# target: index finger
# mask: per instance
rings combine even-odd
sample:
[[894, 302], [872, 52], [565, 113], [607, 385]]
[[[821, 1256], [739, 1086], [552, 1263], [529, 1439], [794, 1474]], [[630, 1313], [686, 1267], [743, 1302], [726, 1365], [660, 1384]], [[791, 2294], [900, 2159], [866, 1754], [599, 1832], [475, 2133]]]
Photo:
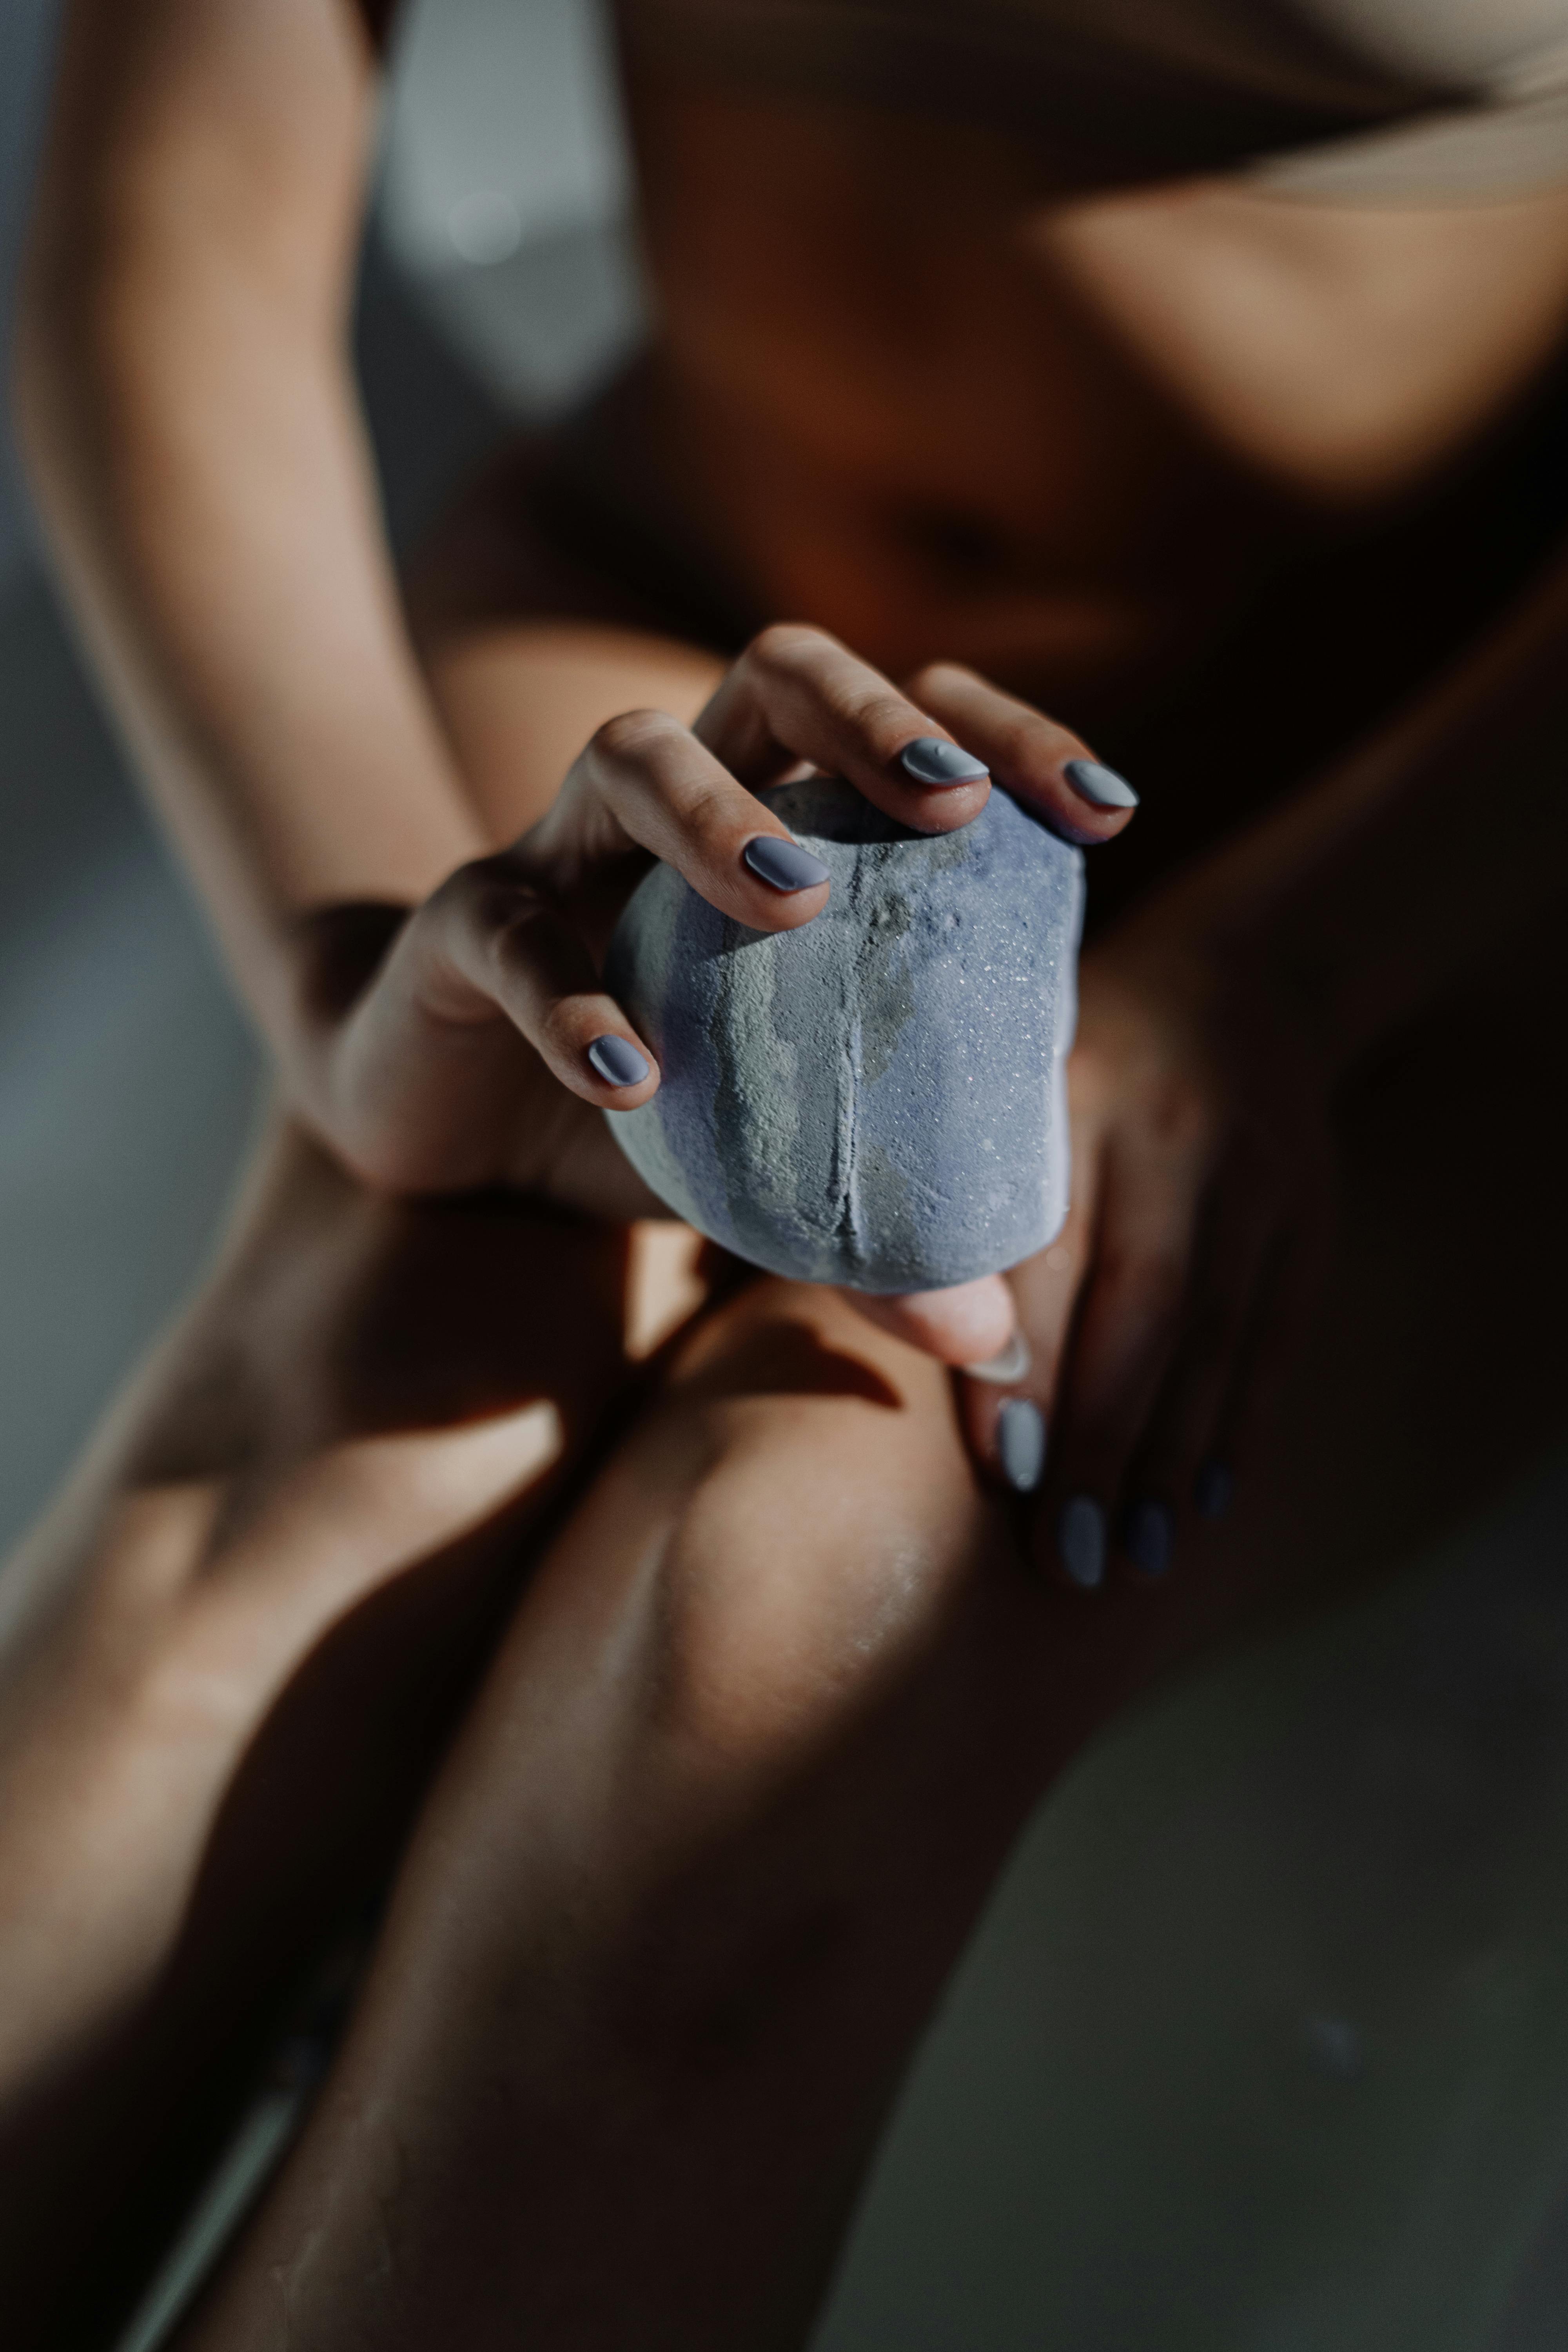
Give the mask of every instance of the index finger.
[[784, 623], [764, 629], [742, 654], [696, 721], [693, 731], [731, 774], [752, 789], [779, 781], [804, 763], [844, 778], [886, 814], [921, 833], [945, 833], [970, 823], [984, 807], [990, 790], [987, 764], [968, 745], [951, 740], [942, 722], [827, 633], [804, 625]]

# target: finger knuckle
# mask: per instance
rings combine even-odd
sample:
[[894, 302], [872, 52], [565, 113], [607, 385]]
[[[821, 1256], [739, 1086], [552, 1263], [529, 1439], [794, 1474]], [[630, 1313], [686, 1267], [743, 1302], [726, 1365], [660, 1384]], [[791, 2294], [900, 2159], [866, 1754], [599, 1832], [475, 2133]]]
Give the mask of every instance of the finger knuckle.
[[671, 715], [653, 709], [636, 709], [617, 714], [602, 723], [590, 740], [590, 751], [600, 762], [617, 767], [642, 765], [664, 752], [682, 730]]
[[905, 698], [891, 688], [873, 682], [849, 688], [843, 696], [839, 706], [842, 718], [880, 754], [888, 757], [910, 737], [911, 719], [919, 717]]
[[826, 632], [808, 623], [783, 620], [768, 624], [749, 642], [742, 658], [753, 667], [766, 672], [792, 674], [835, 646], [835, 641]]
[[1017, 708], [1002, 718], [996, 732], [1001, 757], [1021, 773], [1058, 763], [1068, 758], [1084, 755], [1086, 748], [1078, 737], [1042, 713]]
[[[682, 826], [688, 831], [700, 835], [732, 828], [739, 818], [742, 832], [746, 831], [749, 812], [735, 809], [733, 797], [722, 783], [706, 777], [684, 781], [669, 795]], [[752, 815], [749, 828], [752, 833], [758, 828]]]
[[510, 971], [532, 959], [541, 933], [547, 929], [547, 909], [542, 900], [532, 892], [514, 892], [498, 897], [491, 909], [492, 919], [489, 926], [491, 953], [500, 966]]
[[908, 692], [915, 700], [938, 699], [954, 692], [984, 687], [985, 683], [975, 672], [963, 665], [940, 658], [922, 665], [908, 680]]

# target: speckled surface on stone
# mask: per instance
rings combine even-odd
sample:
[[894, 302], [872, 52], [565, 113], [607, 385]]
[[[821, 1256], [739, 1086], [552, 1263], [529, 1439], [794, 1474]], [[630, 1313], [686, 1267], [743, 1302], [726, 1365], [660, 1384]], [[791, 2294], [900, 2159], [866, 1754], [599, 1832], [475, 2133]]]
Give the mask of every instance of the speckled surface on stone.
[[647, 876], [624, 913], [607, 957], [606, 982], [660, 1058], [661, 1089], [644, 1108], [605, 1116], [634, 1167], [677, 1213], [738, 1255], [776, 1273], [886, 1294], [944, 1286], [1008, 1267], [1045, 1245], [1059, 1228], [1068, 1204], [1068, 1141], [1063, 1064], [1075, 1017], [1076, 956], [1083, 895], [1081, 856], [997, 790], [973, 824], [941, 837], [911, 834], [840, 782], [809, 778], [766, 795], [777, 816], [830, 867], [831, 897], [822, 915], [793, 933], [758, 933], [711, 908], [668, 866]]

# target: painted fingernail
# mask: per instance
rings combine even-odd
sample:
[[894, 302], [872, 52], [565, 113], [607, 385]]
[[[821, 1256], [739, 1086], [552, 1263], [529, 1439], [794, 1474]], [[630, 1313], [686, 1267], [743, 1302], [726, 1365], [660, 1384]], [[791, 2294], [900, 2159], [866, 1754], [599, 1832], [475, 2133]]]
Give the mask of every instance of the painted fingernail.
[[1063, 772], [1070, 786], [1079, 796], [1100, 808], [1131, 808], [1139, 805], [1139, 795], [1121, 775], [1110, 768], [1093, 761], [1076, 759], [1065, 763]]
[[615, 1034], [605, 1034], [593, 1041], [586, 1049], [587, 1059], [595, 1072], [606, 1084], [619, 1087], [635, 1086], [647, 1076], [650, 1066], [643, 1055], [625, 1038]]
[[1095, 1589], [1104, 1579], [1106, 1558], [1106, 1519], [1101, 1505], [1088, 1496], [1079, 1496], [1069, 1498], [1062, 1508], [1058, 1527], [1058, 1549], [1063, 1566], [1070, 1580], [1086, 1590]]
[[1220, 1519], [1229, 1511], [1234, 1496], [1236, 1478], [1228, 1463], [1216, 1459], [1206, 1462], [1200, 1469], [1194, 1481], [1194, 1503], [1200, 1515], [1210, 1519]]
[[912, 779], [927, 786], [948, 787], [985, 779], [990, 772], [986, 766], [957, 745], [942, 738], [923, 737], [910, 742], [899, 753], [899, 762]]
[[754, 836], [742, 850], [742, 862], [769, 886], [784, 894], [810, 888], [829, 879], [829, 869], [824, 862], [795, 842], [769, 835]]
[[1039, 1485], [1045, 1465], [1047, 1436], [1045, 1423], [1037, 1407], [1028, 1399], [1009, 1399], [1001, 1405], [997, 1422], [996, 1441], [1001, 1471], [1011, 1487], [1020, 1494], [1032, 1493]]
[[1133, 1505], [1128, 1513], [1122, 1530], [1122, 1548], [1144, 1577], [1151, 1579], [1162, 1578], [1171, 1565], [1174, 1534], [1173, 1513], [1163, 1504], [1147, 1500]]
[[1030, 1370], [1032, 1360], [1029, 1349], [1021, 1329], [1016, 1328], [1005, 1346], [994, 1358], [963, 1367], [968, 1377], [1002, 1386], [1013, 1385], [1023, 1380]]

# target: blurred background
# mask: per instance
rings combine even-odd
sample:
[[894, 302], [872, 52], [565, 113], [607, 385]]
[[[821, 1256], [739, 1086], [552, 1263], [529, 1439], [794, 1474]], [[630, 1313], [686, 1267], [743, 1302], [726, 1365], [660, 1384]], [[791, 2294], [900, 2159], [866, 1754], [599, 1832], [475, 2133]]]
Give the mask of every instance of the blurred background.
[[[1411, 1561], [1375, 1600], [1208, 1675], [1104, 1741], [1042, 1811], [953, 1986], [907, 2092], [818, 2338], [817, 2352], [1554, 2352], [1568, 2347], [1568, 1461], [1554, 1460], [1435, 1558]], [[143, 817], [49, 593], [9, 440], [0, 436], [0, 1536], [8, 1542], [40, 1505], [122, 1373], [200, 1269], [256, 1115], [259, 1064], [195, 915]], [[541, 415], [591, 382], [639, 331], [626, 165], [599, 19], [584, 0], [416, 0], [398, 46], [355, 340], [395, 536], [405, 546], [459, 476], [518, 417]], [[0, 14], [0, 336], [5, 336], [55, 27], [51, 0], [7, 0]]]

